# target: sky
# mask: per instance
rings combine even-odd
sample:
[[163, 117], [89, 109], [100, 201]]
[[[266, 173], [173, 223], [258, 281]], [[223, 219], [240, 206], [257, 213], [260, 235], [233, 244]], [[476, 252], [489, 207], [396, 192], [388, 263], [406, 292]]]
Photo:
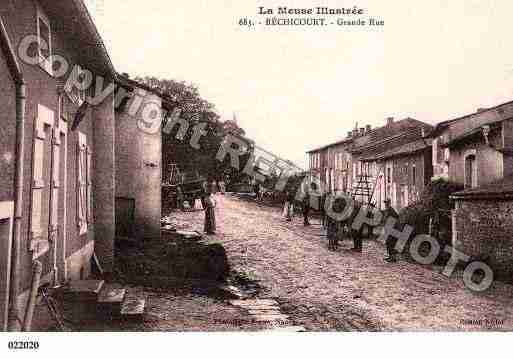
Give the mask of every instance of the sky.
[[[128, 72], [132, 77], [148, 75], [186, 81], [198, 86], [202, 97], [212, 102], [223, 119], [230, 119], [236, 114], [239, 124], [259, 146], [303, 167], [307, 164], [306, 151], [344, 138], [357, 122], [361, 128], [368, 124], [375, 127], [384, 125], [387, 117], [403, 118], [410, 117], [432, 124], [474, 112], [479, 108], [493, 106], [513, 99], [513, 46], [510, 17], [513, 12], [513, 2], [506, 0], [437, 0], [425, 1], [335, 0], [313, 1], [291, 0], [194, 0], [184, 1], [154, 0], [86, 0], [116, 68], [120, 72]], [[358, 6], [366, 11], [362, 19], [374, 18], [386, 21], [384, 26], [356, 28], [330, 26], [319, 28], [258, 27], [250, 29], [237, 25], [240, 18], [264, 19], [256, 13], [259, 6], [274, 8], [279, 6], [304, 7], [326, 6], [334, 8]]]

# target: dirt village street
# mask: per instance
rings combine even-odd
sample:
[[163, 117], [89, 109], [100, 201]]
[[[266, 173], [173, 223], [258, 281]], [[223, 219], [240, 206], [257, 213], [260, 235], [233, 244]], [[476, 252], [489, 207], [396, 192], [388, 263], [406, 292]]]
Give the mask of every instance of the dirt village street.
[[[364, 241], [363, 253], [356, 253], [350, 250], [352, 242], [344, 239], [336, 252], [328, 251], [326, 238], [319, 219], [311, 219], [311, 227], [304, 227], [299, 214], [290, 222], [286, 222], [280, 209], [227, 193], [227, 195], [215, 194], [217, 231], [215, 235], [206, 236], [209, 242], [220, 243], [225, 249], [232, 272], [255, 281], [260, 289], [248, 302], [261, 299], [256, 309], [267, 308], [272, 301], [286, 320], [281, 321], [257, 322], [251, 314], [252, 309], [233, 305], [232, 298], [213, 296], [199, 286], [191, 289], [134, 285], [129, 286], [129, 291], [146, 297], [147, 309], [142, 321], [136, 322], [94, 320], [75, 323], [74, 331], [202, 331], [227, 332], [274, 330], [315, 331], [513, 331], [513, 286], [496, 281], [485, 293], [472, 292], [464, 286], [461, 272], [456, 271], [450, 279], [439, 273], [443, 269], [418, 265], [402, 259], [392, 264], [384, 262], [385, 246], [374, 240]], [[203, 232], [204, 211], [198, 205], [195, 210], [175, 211], [169, 214], [179, 230]], [[52, 321], [40, 304], [36, 320], [38, 331], [52, 330]]]
[[[273, 298], [279, 303], [282, 311], [289, 316], [294, 325], [302, 326], [308, 330], [385, 330], [389, 331], [476, 330], [513, 330], [513, 309], [510, 304], [513, 298], [513, 286], [496, 281], [486, 293], [474, 293], [464, 287], [461, 272], [455, 272], [450, 279], [440, 273], [440, 269], [422, 266], [401, 260], [397, 263], [389, 264], [383, 260], [385, 250], [384, 245], [376, 241], [365, 241], [363, 253], [350, 252], [352, 242], [344, 241], [337, 252], [329, 252], [318, 220], [313, 220], [311, 227], [304, 227], [298, 215], [293, 222], [286, 222], [281, 215], [281, 210], [238, 198], [232, 195], [216, 194], [216, 209], [217, 233], [213, 238], [225, 246], [232, 270], [247, 274], [258, 281], [263, 288], [258, 296], [262, 298]], [[178, 223], [187, 223], [190, 230], [202, 231], [204, 215], [203, 211], [187, 212], [176, 211], [173, 215]]]

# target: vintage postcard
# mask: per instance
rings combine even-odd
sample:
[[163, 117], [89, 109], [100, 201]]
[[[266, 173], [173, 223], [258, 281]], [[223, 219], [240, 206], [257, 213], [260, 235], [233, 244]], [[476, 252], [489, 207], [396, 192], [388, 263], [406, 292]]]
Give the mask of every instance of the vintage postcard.
[[[320, 355], [320, 351], [301, 350], [311, 340], [328, 355], [339, 353], [337, 346], [357, 345], [354, 356], [370, 349], [372, 356], [412, 354], [399, 348], [416, 343], [415, 350], [441, 344], [468, 356], [500, 348], [499, 342], [476, 347], [484, 332], [507, 334], [513, 331], [513, 44], [510, 40], [513, 5], [510, 1], [246, 0], [177, 1], [157, 0], [1, 0], [0, 7], [0, 317], [2, 348], [8, 355], [23, 352], [67, 356], [86, 334], [97, 333], [96, 350], [146, 355], [145, 344], [170, 345], [176, 333], [189, 333], [182, 356], [212, 355], [212, 346], [240, 340], [241, 348], [287, 345], [286, 355]], [[405, 332], [425, 333], [407, 342]], [[330, 333], [330, 337], [314, 338], [312, 333]], [[467, 344], [454, 345], [452, 334]], [[72, 347], [55, 345], [59, 338]]]

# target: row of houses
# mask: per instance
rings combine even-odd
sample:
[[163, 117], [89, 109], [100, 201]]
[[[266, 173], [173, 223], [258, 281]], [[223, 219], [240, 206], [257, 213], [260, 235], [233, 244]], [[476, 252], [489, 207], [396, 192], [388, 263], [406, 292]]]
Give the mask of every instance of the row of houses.
[[[167, 106], [161, 95], [117, 73], [96, 27], [82, 0], [57, 1], [51, 0], [2, 0], [0, 6], [0, 329], [15, 328], [22, 322], [31, 282], [34, 261], [42, 265], [42, 284], [58, 285], [69, 280], [88, 278], [93, 257], [106, 273], [112, 272], [114, 264], [116, 236], [154, 238], [160, 236], [161, 177], [161, 131], [142, 131], [140, 126], [146, 108], [152, 107], [155, 117], [160, 119]], [[91, 74], [91, 89], [68, 85], [67, 79]], [[100, 101], [91, 103], [85, 99], [97, 88], [102, 89], [114, 86]], [[65, 60], [67, 69], [62, 67]]]
[[346, 139], [309, 151], [310, 172], [320, 179], [326, 186], [328, 191], [341, 191], [354, 194], [356, 198], [364, 202], [370, 202], [381, 208], [385, 199], [391, 199], [394, 207], [401, 208], [418, 198], [420, 192], [432, 175], [431, 165], [431, 141], [425, 138], [425, 134], [430, 132], [433, 128], [429, 124], [410, 118], [397, 121], [389, 117], [385, 126], [373, 129], [370, 125], [360, 128], [356, 127], [348, 133]]
[[469, 256], [487, 261], [499, 276], [511, 281], [513, 271], [513, 101], [490, 108], [478, 109], [475, 113], [441, 122], [434, 126], [409, 118], [398, 121], [388, 118], [385, 126], [373, 129], [369, 126], [362, 128], [355, 127], [343, 140], [313, 150], [308, 152], [310, 171], [332, 191], [344, 191], [364, 202], [372, 203], [381, 209], [385, 199], [390, 199], [393, 207], [399, 210], [417, 201], [425, 186], [435, 179], [443, 179], [462, 186], [465, 190], [452, 194], [455, 204], [452, 214], [452, 247]]

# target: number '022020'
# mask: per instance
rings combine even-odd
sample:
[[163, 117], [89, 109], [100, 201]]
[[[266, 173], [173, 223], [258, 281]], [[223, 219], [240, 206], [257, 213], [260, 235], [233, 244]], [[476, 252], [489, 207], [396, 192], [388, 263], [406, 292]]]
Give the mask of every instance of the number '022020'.
[[10, 341], [8, 344], [8, 349], [17, 350], [35, 350], [39, 349], [39, 342], [35, 341]]

